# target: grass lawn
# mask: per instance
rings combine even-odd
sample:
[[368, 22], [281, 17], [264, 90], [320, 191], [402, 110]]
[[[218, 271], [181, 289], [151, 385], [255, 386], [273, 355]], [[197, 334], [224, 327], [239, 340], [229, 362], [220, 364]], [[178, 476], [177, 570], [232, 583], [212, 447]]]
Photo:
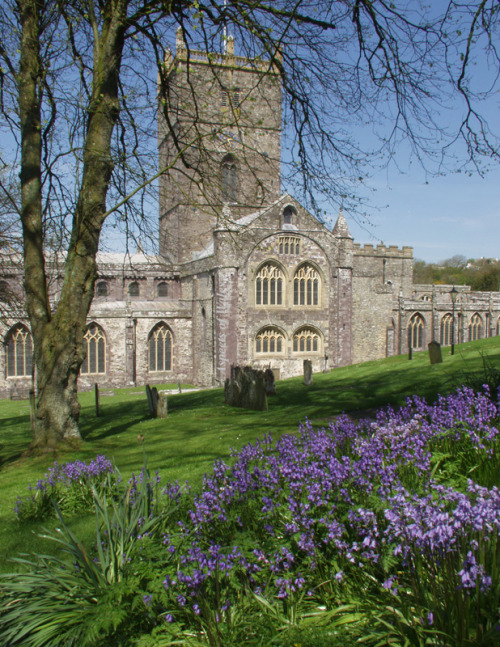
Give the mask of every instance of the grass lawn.
[[[451, 392], [461, 383], [480, 384], [493, 372], [500, 375], [500, 337], [455, 346], [455, 355], [451, 357], [449, 349], [443, 349], [443, 364], [430, 365], [427, 352], [415, 353], [412, 361], [403, 356], [336, 369], [326, 374], [315, 374], [312, 386], [304, 386], [302, 378], [285, 379], [277, 384], [277, 395], [269, 399], [269, 411], [255, 412], [226, 407], [222, 388], [169, 396], [169, 417], [165, 419], [150, 419], [144, 388], [116, 389], [112, 397], [101, 397], [101, 415], [96, 418], [93, 393], [81, 393], [81, 429], [84, 441], [80, 450], [52, 456], [30, 457], [22, 456], [30, 444], [29, 409], [27, 401], [0, 401], [0, 485], [2, 496], [0, 503], [0, 570], [12, 570], [12, 566], [5, 563], [4, 558], [20, 552], [42, 551], [43, 542], [30, 531], [39, 529], [38, 524], [20, 526], [14, 516], [13, 509], [18, 495], [26, 496], [28, 483], [36, 484], [56, 458], [60, 463], [77, 459], [88, 460], [101, 453], [113, 459], [124, 476], [140, 471], [142, 464], [142, 449], [137, 440], [138, 435], [144, 435], [150, 468], [159, 470], [163, 481], [179, 479], [197, 486], [216, 458], [228, 458], [231, 446], [237, 449], [269, 432], [276, 436], [297, 430], [299, 422], [307, 417], [316, 425], [326, 425], [330, 418], [344, 411], [357, 416], [369, 415], [373, 410], [386, 404], [399, 405], [409, 396], [416, 393], [432, 401], [437, 394]], [[72, 529], [84, 536], [91, 525], [88, 517], [81, 516], [71, 521]]]

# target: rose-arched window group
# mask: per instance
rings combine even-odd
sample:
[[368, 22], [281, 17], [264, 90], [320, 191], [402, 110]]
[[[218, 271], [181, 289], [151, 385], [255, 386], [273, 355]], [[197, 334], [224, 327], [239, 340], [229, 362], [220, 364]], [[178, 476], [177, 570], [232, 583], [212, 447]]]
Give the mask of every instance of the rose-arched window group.
[[[286, 303], [285, 287], [286, 283], [285, 275], [283, 269], [274, 263], [267, 263], [259, 269], [256, 275], [255, 284], [255, 302], [257, 306], [282, 305]], [[293, 278], [293, 306], [317, 306], [320, 302], [320, 276], [317, 270], [312, 266], [308, 264], [302, 264], [295, 272]]]
[[[255, 338], [255, 350], [256, 354], [270, 354], [279, 355], [285, 353], [287, 339], [284, 333], [280, 329], [270, 326], [259, 331]], [[298, 329], [292, 336], [292, 347], [293, 353], [317, 353], [321, 352], [321, 338], [318, 332], [310, 327], [306, 326]]]
[[[168, 372], [172, 370], [173, 344], [173, 335], [169, 327], [165, 323], [161, 322], [153, 328], [148, 337], [147, 343], [148, 353], [148, 369], [150, 373]], [[85, 352], [86, 356], [81, 368], [81, 375], [94, 375], [105, 374], [107, 370], [107, 363], [106, 359], [107, 347], [106, 337], [102, 328], [94, 322], [87, 327], [84, 337]]]

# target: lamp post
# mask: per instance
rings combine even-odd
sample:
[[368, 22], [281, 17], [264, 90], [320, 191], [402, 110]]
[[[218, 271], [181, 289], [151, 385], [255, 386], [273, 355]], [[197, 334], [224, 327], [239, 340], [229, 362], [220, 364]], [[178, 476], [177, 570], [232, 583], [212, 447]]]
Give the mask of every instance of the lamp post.
[[454, 355], [455, 335], [455, 306], [458, 294], [458, 289], [457, 291], [454, 285], [450, 293], [451, 298], [452, 302], [452, 330], [451, 351], [451, 355]]

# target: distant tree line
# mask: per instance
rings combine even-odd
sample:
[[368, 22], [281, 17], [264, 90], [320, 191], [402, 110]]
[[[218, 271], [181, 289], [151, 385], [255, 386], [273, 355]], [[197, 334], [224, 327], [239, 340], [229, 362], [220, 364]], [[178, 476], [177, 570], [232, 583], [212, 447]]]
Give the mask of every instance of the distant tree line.
[[500, 291], [500, 261], [495, 259], [468, 259], [464, 256], [457, 255], [438, 263], [427, 263], [422, 260], [416, 260], [414, 264], [414, 283], [421, 284], [435, 284], [468, 285], [475, 291]]

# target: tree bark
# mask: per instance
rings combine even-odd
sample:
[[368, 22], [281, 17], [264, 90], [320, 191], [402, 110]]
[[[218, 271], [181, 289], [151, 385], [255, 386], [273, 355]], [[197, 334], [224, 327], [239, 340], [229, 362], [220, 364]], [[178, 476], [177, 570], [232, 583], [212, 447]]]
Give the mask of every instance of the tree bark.
[[26, 303], [31, 325], [37, 374], [38, 403], [33, 444], [33, 451], [48, 451], [63, 443], [75, 443], [81, 439], [78, 424], [80, 407], [77, 396], [77, 379], [84, 356], [83, 336], [93, 295], [99, 239], [106, 212], [106, 197], [113, 167], [111, 151], [111, 137], [119, 115], [118, 82], [125, 35], [128, 0], [108, 0], [102, 7], [102, 22], [99, 26], [93, 15], [89, 17], [94, 37], [94, 59], [92, 93], [88, 108], [84, 142], [82, 179], [72, 226], [72, 233], [65, 263], [65, 275], [57, 307], [52, 311], [47, 292], [47, 272], [44, 259], [41, 166], [42, 143], [40, 109], [45, 69], [40, 56], [40, 41], [45, 0], [18, 0], [22, 30], [19, 78], [19, 104], [22, 132], [21, 177], [22, 197], [22, 218], [25, 247], [25, 277]]

